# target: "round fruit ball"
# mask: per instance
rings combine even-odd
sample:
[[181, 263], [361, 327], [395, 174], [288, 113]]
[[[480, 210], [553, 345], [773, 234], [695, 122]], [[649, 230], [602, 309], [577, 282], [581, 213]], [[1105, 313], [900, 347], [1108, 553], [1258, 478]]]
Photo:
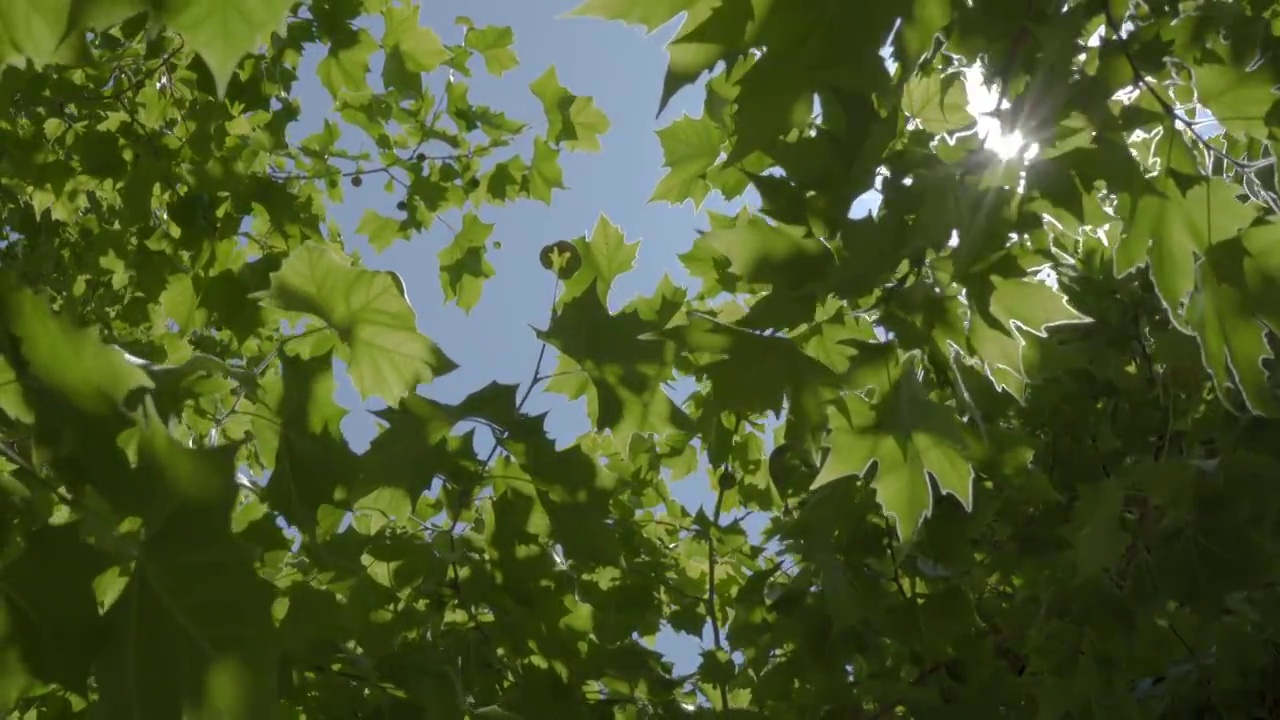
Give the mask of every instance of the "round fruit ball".
[[578, 249], [571, 241], [563, 240], [544, 246], [540, 253], [541, 265], [546, 269], [555, 273], [562, 280], [566, 280], [572, 277], [581, 266], [582, 262]]

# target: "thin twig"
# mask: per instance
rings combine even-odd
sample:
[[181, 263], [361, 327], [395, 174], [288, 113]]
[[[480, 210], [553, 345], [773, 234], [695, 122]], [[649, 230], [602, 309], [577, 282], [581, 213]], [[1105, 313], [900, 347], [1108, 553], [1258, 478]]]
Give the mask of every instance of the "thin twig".
[[[716, 549], [715, 538], [710, 527], [707, 532], [708, 550], [708, 581], [707, 610], [711, 624], [713, 644], [717, 651], [723, 652], [724, 648], [721, 630], [719, 623], [717, 608], [716, 579], [718, 559]], [[726, 489], [725, 484], [721, 481], [717, 493], [712, 519], [713, 525], [717, 529], [720, 525]], [[722, 681], [718, 686], [720, 696], [722, 713], [728, 710], [728, 692]], [[729, 472], [726, 468], [723, 472]]]
[[[459, 605], [467, 615], [473, 627], [488, 639], [491, 640], [471, 608], [463, 601], [462, 596], [456, 539], [457, 530], [461, 522], [461, 498], [459, 498], [459, 504], [454, 510], [450, 525], [446, 530], [450, 549], [450, 576], [449, 581]], [[529, 385], [517, 403], [515, 409], [517, 415], [521, 412], [539, 378], [546, 353], [547, 345], [544, 341], [539, 350]], [[483, 462], [483, 467], [487, 470], [500, 448], [500, 435], [495, 431], [492, 445]], [[551, 307], [553, 315], [560, 288], [560, 282], [557, 277], [553, 290]]]
[[1264, 191], [1258, 193], [1273, 213], [1280, 213], [1280, 200], [1261, 186], [1257, 178], [1253, 175], [1254, 167], [1234, 157], [1215, 146], [1197, 132], [1198, 123], [1186, 117], [1155, 88], [1151, 82], [1141, 70], [1128, 45], [1127, 40], [1108, 3], [1102, 3], [1107, 25], [1116, 38], [1137, 83], [1155, 100], [1170, 119], [1182, 127], [1212, 156], [1220, 158], [1243, 176], [1245, 186]]

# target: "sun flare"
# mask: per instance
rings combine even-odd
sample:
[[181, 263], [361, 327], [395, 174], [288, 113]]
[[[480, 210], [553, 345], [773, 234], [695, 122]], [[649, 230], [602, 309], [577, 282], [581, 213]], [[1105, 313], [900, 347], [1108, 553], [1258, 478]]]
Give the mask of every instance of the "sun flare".
[[1038, 146], [1034, 143], [1028, 143], [1020, 132], [1016, 130], [1006, 132], [997, 118], [992, 115], [1000, 101], [997, 89], [986, 84], [981, 66], [973, 66], [964, 72], [964, 81], [968, 99], [968, 111], [976, 118], [976, 127], [974, 131], [982, 141], [985, 148], [1004, 161], [1012, 161], [1016, 159], [1028, 159], [1036, 153]]

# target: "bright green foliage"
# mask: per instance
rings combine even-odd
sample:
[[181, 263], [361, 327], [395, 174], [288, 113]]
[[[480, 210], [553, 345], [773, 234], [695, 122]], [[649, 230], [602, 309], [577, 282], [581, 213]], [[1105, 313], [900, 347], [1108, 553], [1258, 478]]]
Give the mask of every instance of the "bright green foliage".
[[351, 266], [349, 259], [320, 244], [309, 243], [296, 249], [272, 276], [266, 302], [272, 307], [309, 315], [324, 321], [324, 332], [333, 332], [347, 362], [356, 388], [366, 397], [379, 396], [391, 403], [397, 402], [419, 384], [428, 382], [443, 370], [452, 369], [452, 364], [429, 339], [418, 333], [415, 314], [406, 297], [399, 277], [392, 273], [367, 270]]
[[948, 408], [930, 399], [917, 379], [909, 373], [897, 377], [883, 399], [871, 404], [854, 392], [846, 396], [844, 403], [831, 408], [830, 452], [814, 483], [821, 484], [841, 478], [864, 473], [875, 462], [879, 468], [871, 484], [886, 514], [894, 520], [899, 536], [905, 541], [910, 539], [921, 521], [931, 513], [934, 500], [929, 478], [936, 480], [941, 492], [955, 496], [967, 509], [972, 503], [973, 469], [965, 457], [966, 443], [964, 426]]
[[[495, 275], [488, 207], [527, 199], [549, 204], [566, 185], [559, 154], [600, 149], [610, 121], [548, 68], [527, 88], [544, 112], [520, 119], [468, 99], [472, 72], [503, 76], [518, 65], [514, 32], [457, 18], [461, 38], [423, 25], [409, 0], [274, 2], [191, 0], [0, 1], [0, 352], [0, 711], [13, 718], [1025, 718], [1276, 717], [1280, 534], [1280, 385], [1273, 376], [1280, 319], [1280, 201], [1272, 142], [1280, 141], [1280, 7], [1270, 1], [1153, 3], [912, 0], [902, 3], [589, 0], [572, 13], [656, 29], [682, 15], [657, 108], [705, 75], [704, 110], [657, 130], [665, 171], [650, 200], [699, 206], [712, 195], [753, 199], [736, 216], [708, 212], [682, 262], [697, 287], [662, 283], [624, 304], [611, 290], [636, 263], [640, 242], [602, 216], [588, 233], [542, 247], [551, 317], [535, 335], [556, 357], [539, 357], [529, 385], [487, 384], [451, 405], [423, 389], [455, 367], [419, 326], [436, 308], [412, 308], [401, 276], [368, 268], [330, 215], [351, 187], [383, 188], [396, 210], [362, 212], [354, 229], [375, 253], [441, 224], [453, 233], [437, 254], [444, 299], [470, 311]], [[592, 429], [579, 438], [553, 438], [525, 403], [536, 390], [584, 400]], [[297, 141], [295, 84], [305, 52], [315, 54], [332, 109], [313, 134]], [[370, 447], [357, 452], [343, 436], [337, 367], [363, 396], [384, 402]], [[665, 628], [707, 639], [691, 673], [678, 672], [651, 642]], [[709, 477], [713, 501], [698, 509], [677, 502], [669, 483], [696, 473]], [[993, 117], [976, 117], [966, 81], [982, 76], [999, 103]], [[871, 214], [851, 219], [853, 203], [874, 189]]]

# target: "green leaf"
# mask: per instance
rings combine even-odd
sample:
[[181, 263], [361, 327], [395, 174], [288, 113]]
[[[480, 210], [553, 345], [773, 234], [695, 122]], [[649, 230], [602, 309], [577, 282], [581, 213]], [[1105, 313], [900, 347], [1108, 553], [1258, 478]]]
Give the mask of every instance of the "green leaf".
[[34, 414], [24, 398], [22, 388], [17, 373], [4, 355], [0, 353], [0, 413], [7, 415], [10, 419], [27, 424], [34, 422]]
[[639, 249], [639, 242], [627, 243], [622, 231], [601, 214], [589, 236], [580, 236], [571, 241], [578, 251], [581, 262], [580, 267], [564, 284], [564, 288], [560, 295], [560, 305], [566, 303], [594, 286], [602, 306], [607, 307], [609, 293], [616, 278], [632, 269]]
[[326, 505], [339, 505], [348, 500], [359, 480], [355, 475], [357, 461], [342, 434], [342, 423], [347, 414], [334, 400], [336, 385], [331, 354], [323, 354], [307, 360], [285, 354], [281, 359], [281, 376], [263, 380], [263, 399], [271, 415], [254, 414], [253, 425], [261, 451], [273, 460], [274, 467], [263, 494], [270, 507], [305, 534], [317, 532], [321, 510]]
[[1074, 510], [1072, 524], [1074, 532], [1076, 575], [1078, 580], [1090, 579], [1114, 567], [1129, 542], [1129, 536], [1120, 526], [1124, 498], [1123, 487], [1114, 482], [1104, 482], [1098, 485], [1082, 488], [1080, 499]]
[[577, 369], [590, 384], [575, 382], [571, 374], [565, 376], [569, 384], [559, 383], [549, 389], [560, 391], [569, 390], [571, 399], [588, 394], [590, 413], [599, 429], [609, 429], [625, 441], [635, 432], [659, 432], [686, 425], [687, 419], [666, 393], [663, 386], [672, 376], [674, 350], [669, 343], [641, 338], [645, 334], [659, 329], [658, 318], [650, 318], [635, 309], [626, 309], [614, 315], [609, 312], [598, 289], [589, 286], [570, 300], [555, 314], [546, 331], [537, 333], [540, 338], [572, 360]]
[[554, 67], [550, 67], [537, 79], [531, 83], [530, 90], [542, 103], [548, 126], [546, 136], [549, 142], [556, 143], [569, 150], [596, 151], [600, 149], [599, 136], [606, 132], [610, 126], [608, 119], [594, 104], [591, 98], [574, 95], [560, 84]]
[[33, 678], [46, 683], [56, 683], [83, 695], [86, 691], [93, 658], [102, 645], [103, 629], [93, 588], [93, 580], [111, 565], [104, 553], [81, 539], [79, 524], [42, 527], [29, 536], [19, 556], [0, 571], [0, 597], [7, 622], [0, 635], [10, 634], [10, 638], [0, 639], [0, 645], [7, 645], [10, 639], [17, 645], [23, 665]]
[[886, 515], [892, 518], [902, 542], [910, 541], [924, 519], [935, 511], [931, 482], [936, 482], [941, 492], [955, 496], [967, 509], [972, 507], [974, 471], [964, 454], [967, 443], [963, 426], [952, 410], [929, 398], [922, 384], [905, 371], [888, 394], [880, 401], [872, 403], [855, 394], [848, 394], [841, 405], [830, 409], [831, 433], [828, 441], [830, 453], [814, 482], [819, 485], [854, 475], [865, 475], [875, 462], [877, 469], [871, 484]]
[[708, 171], [719, 160], [724, 139], [720, 128], [708, 117], [693, 118], [686, 114], [657, 133], [664, 155], [664, 166], [668, 168], [668, 173], [660, 180], [649, 202], [662, 200], [677, 205], [692, 199], [696, 209], [703, 201], [712, 189], [706, 177]]
[[951, 3], [946, 0], [913, 0], [894, 38], [897, 60], [912, 70], [932, 47], [935, 40], [935, 36], [943, 30], [952, 19]]
[[146, 0], [95, 0], [91, 2], [73, 2], [68, 24], [71, 29], [105, 30], [131, 17], [147, 10]]
[[996, 385], [1021, 399], [1028, 379], [1023, 360], [1027, 340], [1022, 333], [1043, 337], [1051, 327], [1086, 322], [1090, 320], [1072, 308], [1063, 295], [1044, 282], [1031, 278], [1011, 278], [992, 276], [982, 283], [985, 287], [971, 286], [971, 306], [979, 310], [970, 310], [968, 339], [970, 349], [983, 363], [988, 375]]
[[278, 661], [272, 612], [272, 586], [255, 572], [252, 551], [231, 533], [230, 516], [236, 498], [234, 447], [203, 451], [184, 449], [157, 424], [143, 427], [138, 480], [156, 488], [167, 509], [158, 524], [148, 527], [126, 588], [104, 617], [110, 643], [95, 664], [101, 710], [111, 716], [158, 720], [193, 713], [208, 717], [269, 718], [275, 715], [278, 699], [277, 675]]
[[271, 288], [266, 294], [268, 304], [286, 311], [305, 313], [317, 317], [335, 332], [347, 350], [352, 382], [364, 397], [379, 396], [392, 404], [411, 392], [418, 386], [456, 367], [435, 344], [416, 330], [416, 315], [405, 296], [401, 282], [394, 273], [365, 270], [352, 266], [350, 259], [320, 244], [308, 243], [291, 253], [279, 270], [271, 275]]
[[257, 50], [270, 33], [278, 29], [292, 4], [291, 0], [229, 0], [225, 2], [212, 2], [208, 0], [165, 0], [159, 13], [168, 28], [182, 35], [187, 46], [198, 53], [208, 66], [214, 78], [219, 94], [223, 92], [240, 61], [246, 54]]
[[1165, 177], [1158, 180], [1153, 191], [1141, 195], [1134, 204], [1130, 220], [1114, 252], [1116, 274], [1124, 274], [1149, 259], [1152, 279], [1161, 298], [1170, 311], [1170, 320], [1185, 329], [1183, 306], [1195, 283], [1195, 256], [1205, 252], [1210, 244], [1232, 237], [1253, 220], [1257, 213], [1253, 208], [1236, 199], [1236, 191], [1230, 184], [1218, 179], [1198, 184], [1184, 194], [1171, 179]]
[[[743, 2], [717, 3], [699, 1], [681, 3], [677, 13], [685, 12], [684, 22], [667, 46], [669, 59], [658, 110], [659, 115], [676, 93], [694, 82], [703, 74], [747, 43], [750, 23], [758, 17], [752, 4]], [[675, 5], [670, 0], [653, 4], [653, 8], [642, 15], [636, 10], [621, 19], [644, 18], [647, 25], [661, 17]]]
[[714, 229], [703, 234], [696, 242], [713, 249], [730, 262], [729, 269], [746, 282], [767, 284], [782, 289], [795, 289], [810, 285], [820, 278], [833, 259], [831, 252], [823, 242], [796, 229], [776, 226], [753, 216], [731, 228]]
[[420, 8], [415, 4], [411, 2], [388, 7], [382, 13], [386, 28], [382, 44], [399, 52], [408, 70], [412, 72], [431, 72], [450, 59], [451, 54], [434, 31], [421, 25], [419, 20]]
[[371, 246], [377, 252], [381, 252], [389, 248], [394, 241], [404, 236], [400, 221], [383, 215], [372, 209], [366, 209], [357, 225], [356, 232], [366, 236]]
[[636, 3], [629, 0], [587, 0], [566, 14], [569, 17], [589, 17], [620, 21], [631, 24], [641, 25], [651, 33], [700, 2], [700, 0], [657, 0], [653, 2]]
[[1274, 223], [1246, 230], [1241, 236], [1214, 244], [1197, 267], [1197, 284], [1189, 299], [1186, 317], [1199, 342], [1204, 362], [1211, 374], [1215, 388], [1223, 401], [1245, 413], [1275, 417], [1280, 414], [1280, 399], [1273, 388], [1265, 362], [1274, 355], [1267, 341], [1267, 328], [1262, 319], [1270, 320], [1273, 332], [1278, 318], [1274, 311], [1280, 288], [1274, 281], [1280, 268], [1274, 246], [1280, 236]]
[[377, 41], [367, 30], [359, 29], [351, 43], [342, 47], [332, 46], [325, 58], [321, 60], [317, 68], [317, 72], [322, 83], [332, 97], [337, 98], [345, 91], [362, 91], [368, 87], [367, 77], [370, 70], [370, 58], [380, 48]]
[[690, 354], [696, 361], [699, 373], [710, 381], [711, 398], [717, 410], [747, 414], [780, 412], [786, 399], [790, 407], [789, 417], [796, 417], [825, 391], [833, 391], [838, 385], [837, 377], [823, 364], [805, 353], [794, 339], [779, 335], [764, 335], [720, 322], [701, 314], [689, 314], [684, 324], [673, 324], [657, 335], [672, 340], [683, 351]]
[[484, 59], [486, 68], [493, 75], [500, 76], [518, 65], [518, 59], [511, 47], [514, 40], [514, 33], [510, 27], [500, 26], [491, 26], [487, 27], [472, 27], [467, 30], [464, 37], [464, 43], [467, 48], [480, 53]]
[[565, 189], [562, 170], [559, 164], [559, 151], [554, 148], [542, 137], [535, 137], [534, 142], [533, 154], [528, 178], [529, 192], [531, 198], [542, 202], [550, 205], [553, 191], [557, 189]]
[[486, 243], [495, 226], [482, 221], [472, 212], [464, 216], [462, 226], [451, 243], [439, 252], [440, 281], [446, 300], [454, 302], [465, 311], [470, 311], [480, 299], [483, 283], [495, 274], [494, 269], [485, 256]]
[[23, 368], [18, 377], [30, 376], [42, 389], [55, 392], [83, 412], [104, 416], [112, 415], [120, 409], [127, 395], [136, 388], [151, 388], [153, 383], [142, 368], [130, 362], [120, 350], [102, 343], [92, 329], [75, 329], [64, 319], [53, 314], [46, 303], [29, 291], [9, 283], [0, 293], [0, 326], [7, 330], [15, 342], [0, 346], [6, 353], [12, 368]]
[[51, 58], [65, 36], [72, 4], [71, 0], [51, 0], [47, 2], [20, 1], [0, 3], [0, 26], [18, 52], [38, 60], [45, 60]]
[[1192, 79], [1198, 101], [1210, 110], [1213, 116], [1228, 132], [1267, 140], [1269, 131], [1266, 119], [1269, 111], [1278, 98], [1274, 90], [1279, 81], [1274, 70], [1265, 65], [1246, 68], [1223, 64], [1206, 64], [1194, 66]]
[[159, 308], [165, 319], [173, 321], [182, 332], [187, 333], [203, 328], [207, 320], [207, 311], [200, 307], [199, 300], [190, 274], [183, 273], [172, 275], [160, 297]]
[[925, 129], [932, 133], [952, 132], [972, 125], [976, 121], [968, 110], [968, 99], [965, 87], [959, 75], [915, 75], [907, 83], [903, 91], [902, 108], [913, 118], [920, 122]]
[[394, 522], [402, 522], [411, 518], [413, 509], [413, 501], [402, 487], [380, 487], [360, 498], [353, 505], [353, 518], [352, 525], [358, 532], [371, 536]]

